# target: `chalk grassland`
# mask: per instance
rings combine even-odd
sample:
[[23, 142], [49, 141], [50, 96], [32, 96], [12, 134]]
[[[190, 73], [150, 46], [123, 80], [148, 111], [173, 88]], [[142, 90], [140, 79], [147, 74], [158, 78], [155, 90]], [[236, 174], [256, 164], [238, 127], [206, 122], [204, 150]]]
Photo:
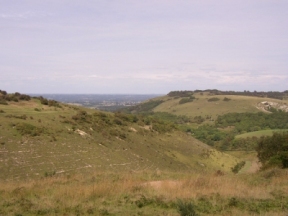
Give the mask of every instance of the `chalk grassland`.
[[272, 134], [277, 132], [279, 133], [288, 131], [288, 130], [284, 129], [276, 129], [274, 130], [264, 130], [251, 132], [238, 135], [234, 138], [237, 138], [235, 139], [240, 138], [255, 137], [259, 137], [258, 138], [262, 136], [270, 136], [274, 135]]
[[11, 102], [7, 105], [0, 105], [0, 149], [0, 179], [15, 180], [53, 175], [75, 173], [88, 173], [100, 170], [119, 171], [167, 170], [171, 171], [208, 170], [221, 170], [225, 172], [230, 172], [232, 167], [239, 162], [239, 159], [230, 155], [216, 151], [201, 142], [186, 134], [176, 130], [165, 133], [160, 133], [152, 129], [152, 125], [145, 125], [140, 120], [136, 123], [127, 121], [122, 117], [112, 113], [108, 113], [62, 104], [61, 108], [42, 105], [38, 100], [34, 99], [28, 102]]
[[[287, 170], [273, 169], [260, 172], [255, 174], [255, 170], [251, 170], [255, 161], [255, 152], [232, 152], [228, 154], [217, 151], [190, 136], [175, 129], [169, 130], [169, 124], [157, 125], [164, 128], [164, 132], [155, 131], [155, 125], [143, 123], [148, 119], [127, 120], [127, 116], [123, 115], [102, 112], [63, 104], [59, 107], [43, 105], [37, 99], [27, 102], [9, 102], [9, 105], [0, 105], [0, 215], [181, 215], [179, 201], [185, 204], [187, 209], [191, 203], [197, 215], [288, 215], [288, 193]], [[230, 169], [242, 160], [251, 161], [235, 176]], [[224, 103], [230, 103], [233, 99]]]
[[[165, 96], [156, 98], [152, 100], [163, 100], [164, 102], [155, 107], [152, 111], [159, 112], [166, 112], [171, 113], [177, 115], [184, 115], [192, 117], [199, 116], [203, 117], [208, 116], [212, 117], [212, 119], [216, 119], [218, 115], [221, 115], [232, 112], [239, 112], [237, 113], [246, 112], [258, 112], [263, 110], [257, 108], [257, 104], [264, 101], [268, 100], [272, 102], [279, 102], [283, 103], [283, 101], [275, 99], [246, 96], [222, 95], [211, 95], [206, 92], [202, 94], [196, 93], [193, 95], [196, 99], [193, 100], [193, 102], [183, 103], [185, 104], [178, 104], [181, 98]], [[208, 100], [215, 97], [220, 99], [217, 101], [213, 101], [209, 102]], [[228, 101], [224, 101], [225, 97], [231, 100]]]
[[220, 175], [203, 172], [188, 173], [154, 172], [149, 171], [133, 173], [129, 172], [115, 173], [103, 172], [90, 173], [86, 175], [63, 175], [43, 178], [38, 180], [6, 182], [0, 181], [0, 215], [124, 215], [186, 215], [179, 212], [179, 201], [188, 204], [192, 204], [193, 210], [199, 215], [242, 215], [272, 215], [288, 215], [288, 193], [287, 170], [272, 169], [267, 171], [252, 175], [243, 174], [235, 175], [230, 174]]

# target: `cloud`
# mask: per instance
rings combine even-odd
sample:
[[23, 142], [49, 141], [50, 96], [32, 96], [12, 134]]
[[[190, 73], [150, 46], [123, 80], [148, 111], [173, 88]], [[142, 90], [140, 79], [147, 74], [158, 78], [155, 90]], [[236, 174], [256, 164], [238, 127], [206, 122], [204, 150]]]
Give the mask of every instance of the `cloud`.
[[286, 10], [288, 3], [282, 0], [271, 3], [267, 1], [257, 0], [249, 3], [238, 0], [233, 1], [221, 0], [216, 2], [208, 0], [198, 1], [170, 0], [148, 1], [81, 1], [77, 0], [51, 1], [12, 1], [4, 2], [0, 9], [0, 46], [1, 50], [0, 59], [1, 84], [8, 80], [23, 84], [12, 87], [17, 91], [22, 91], [16, 87], [42, 92], [42, 86], [53, 86], [53, 91], [66, 92], [77, 90], [83, 92], [97, 92], [114, 91], [149, 92], [153, 91], [162, 93], [174, 89], [236, 88], [240, 89], [257, 88], [275, 89], [279, 90], [286, 88], [288, 64], [286, 60], [288, 55], [288, 43], [287, 39], [288, 27], [285, 22], [288, 18]]
[[6, 13], [0, 13], [0, 18], [7, 19], [27, 19], [31, 18], [48, 17], [54, 15], [51, 13], [36, 11], [32, 12], [34, 11], [24, 11], [26, 12], [12, 13], [14, 12]]

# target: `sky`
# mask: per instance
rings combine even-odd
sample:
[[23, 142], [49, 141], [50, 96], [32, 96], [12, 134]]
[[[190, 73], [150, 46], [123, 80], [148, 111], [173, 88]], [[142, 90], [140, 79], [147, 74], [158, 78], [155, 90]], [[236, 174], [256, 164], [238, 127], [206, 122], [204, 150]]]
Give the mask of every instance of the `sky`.
[[288, 89], [288, 0], [146, 0], [32, 0], [0, 0], [0, 89], [9, 92], [33, 93], [102, 94], [166, 94], [171, 91], [178, 90], [214, 89], [240, 91], [283, 91]]

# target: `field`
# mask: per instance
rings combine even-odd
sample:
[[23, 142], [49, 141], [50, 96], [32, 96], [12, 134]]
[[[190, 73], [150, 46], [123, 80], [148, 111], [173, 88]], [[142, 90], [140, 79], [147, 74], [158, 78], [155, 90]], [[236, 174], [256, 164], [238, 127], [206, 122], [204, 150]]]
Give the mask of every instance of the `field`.
[[200, 172], [153, 172], [149, 171], [133, 173], [129, 172], [113, 173], [105, 172], [89, 173], [89, 175], [62, 175], [27, 181], [9, 182], [0, 182], [1, 201], [0, 199], [0, 215], [7, 215], [128, 215], [187, 215], [184, 211], [201, 215], [272, 215], [288, 215], [288, 184], [287, 179], [288, 175], [287, 170], [273, 169], [257, 174], [240, 174], [236, 175], [228, 174]]
[[[30, 101], [9, 102], [8, 106], [0, 103], [0, 215], [143, 215], [240, 215], [288, 215], [288, 174], [287, 169], [272, 168], [262, 171], [255, 151], [238, 151], [220, 152], [192, 137], [189, 133], [183, 132], [171, 123], [154, 119], [150, 116], [103, 112], [65, 104], [54, 106], [43, 105], [37, 98]], [[185, 114], [183, 107], [187, 106], [187, 111], [195, 109], [198, 113], [189, 112], [190, 116], [202, 114], [208, 115], [209, 111], [206, 106], [210, 106], [211, 115], [216, 116], [224, 112], [223, 103], [228, 111], [242, 111], [237, 105], [238, 96], [228, 101], [207, 102], [208, 95], [199, 95], [199, 99], [187, 104], [176, 105], [174, 113]], [[255, 97], [242, 97], [247, 110], [257, 112]], [[163, 98], [167, 101], [157, 106], [155, 110], [168, 103], [179, 99]], [[233, 174], [232, 170], [244, 161], [244, 167]], [[262, 134], [270, 134], [272, 130], [262, 132]], [[244, 134], [245, 137], [252, 134]], [[201, 105], [201, 109], [196, 108]]]
[[[239, 112], [237, 113], [246, 112], [256, 112], [263, 111], [256, 105], [259, 103], [268, 100], [274, 102], [282, 102], [282, 101], [275, 99], [246, 96], [224, 95], [211, 95], [207, 92], [203, 93], [196, 93], [193, 95], [196, 99], [192, 102], [182, 104], [178, 104], [181, 98], [165, 96], [156, 98], [153, 100], [161, 100], [165, 101], [152, 110], [158, 112], [166, 112], [171, 113], [177, 115], [184, 115], [192, 117], [198, 116], [207, 117], [211, 120], [216, 119], [218, 115], [222, 115], [231, 112]], [[208, 102], [208, 100], [212, 98], [217, 98], [220, 100]], [[224, 101], [224, 97], [230, 99], [229, 101]]]
[[273, 130], [264, 130], [251, 132], [238, 135], [235, 137], [236, 139], [239, 138], [256, 137], [258, 137], [258, 138], [262, 136], [271, 136], [274, 134], [272, 133], [279, 132], [285, 132], [288, 130], [284, 129], [282, 130], [280, 129], [277, 129]]

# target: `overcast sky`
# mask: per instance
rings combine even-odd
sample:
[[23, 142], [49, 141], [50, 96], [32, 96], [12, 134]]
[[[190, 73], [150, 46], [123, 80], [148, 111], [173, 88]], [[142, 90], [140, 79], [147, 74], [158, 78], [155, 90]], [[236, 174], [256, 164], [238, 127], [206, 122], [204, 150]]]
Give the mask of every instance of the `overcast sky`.
[[222, 90], [279, 91], [288, 90], [288, 0], [282, 0], [119, 0], [0, 0], [0, 89], [10, 92], [33, 93], [90, 93], [101, 94], [105, 93], [164, 94], [174, 90], [217, 89]]

